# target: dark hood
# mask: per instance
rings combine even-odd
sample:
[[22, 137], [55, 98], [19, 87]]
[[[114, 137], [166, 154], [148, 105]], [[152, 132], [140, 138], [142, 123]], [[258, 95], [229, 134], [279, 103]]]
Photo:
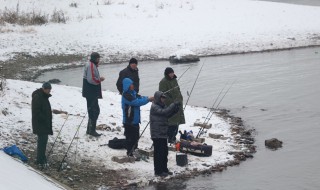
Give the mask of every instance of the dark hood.
[[157, 104], [162, 105], [163, 103], [161, 101], [161, 97], [164, 93], [160, 91], [156, 91], [154, 95], [154, 102]]

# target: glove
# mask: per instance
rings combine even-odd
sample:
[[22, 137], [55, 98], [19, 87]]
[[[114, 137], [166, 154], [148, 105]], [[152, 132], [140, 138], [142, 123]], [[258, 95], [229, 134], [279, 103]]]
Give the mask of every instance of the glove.
[[173, 104], [175, 105], [174, 112], [176, 113], [180, 110], [180, 106], [181, 104], [182, 103], [178, 102]]
[[175, 105], [180, 107], [181, 106], [181, 102], [179, 101], [175, 101], [174, 103]]

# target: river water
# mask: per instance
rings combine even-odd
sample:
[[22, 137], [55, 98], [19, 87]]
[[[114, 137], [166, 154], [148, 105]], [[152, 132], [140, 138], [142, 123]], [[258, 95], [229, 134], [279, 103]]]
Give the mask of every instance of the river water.
[[[205, 61], [203, 69], [189, 101], [189, 105], [207, 106], [212, 105], [213, 100], [224, 86], [236, 81], [222, 102], [220, 107], [230, 109], [232, 114], [242, 117], [246, 126], [255, 128], [257, 151], [253, 159], [243, 162], [239, 166], [229, 167], [226, 171], [209, 176], [201, 176], [194, 179], [163, 184], [148, 189], [211, 189], [222, 190], [237, 189], [242, 190], [257, 189], [320, 189], [320, 168], [319, 164], [320, 158], [320, 108], [320, 48], [308, 48], [285, 51], [224, 56], [202, 58], [199, 63], [172, 65], [166, 61], [148, 61], [139, 63], [142, 95], [152, 95], [158, 87], [158, 83], [162, 77], [165, 67], [171, 66], [179, 77], [190, 65], [190, 68], [179, 82], [186, 102], [187, 96], [187, 91], [191, 91], [192, 85], [201, 66]], [[38, 78], [39, 82], [59, 77], [63, 84], [80, 87], [82, 82], [82, 68], [48, 72]], [[122, 64], [106, 65], [100, 66], [100, 75], [107, 77], [102, 89], [116, 91], [115, 83], [120, 70], [127, 66], [127, 62]], [[276, 151], [267, 150], [264, 145], [264, 140], [275, 137], [285, 142], [283, 148]]]

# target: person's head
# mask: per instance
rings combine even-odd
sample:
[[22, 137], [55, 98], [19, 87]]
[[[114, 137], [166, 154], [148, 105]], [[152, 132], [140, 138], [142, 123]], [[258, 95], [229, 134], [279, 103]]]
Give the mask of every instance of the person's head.
[[136, 70], [137, 68], [138, 63], [137, 59], [133, 58], [132, 57], [129, 61], [129, 67], [130, 65], [131, 69]]
[[154, 94], [154, 101], [155, 103], [160, 105], [163, 104], [164, 104], [164, 103], [166, 99], [166, 98], [165, 94], [161, 91], [156, 91]]
[[123, 86], [123, 93], [128, 92], [126, 91], [132, 90], [130, 91], [134, 90], [134, 88], [133, 81], [129, 78], [124, 78], [122, 82]]
[[165, 103], [167, 97], [166, 97], [164, 93], [160, 96], [160, 99], [163, 104], [164, 103]]
[[100, 62], [100, 58], [101, 58], [100, 54], [96, 52], [92, 52], [90, 56], [90, 61], [94, 63], [94, 64], [98, 64]]
[[135, 88], [134, 89], [134, 84], [132, 83], [129, 87], [130, 90], [134, 90]]
[[164, 76], [167, 76], [172, 79], [175, 77], [174, 71], [171, 67], [167, 67], [165, 70], [164, 74], [166, 75]]
[[49, 82], [45, 82], [44, 84], [43, 82], [42, 88], [44, 92], [44, 93], [49, 94], [50, 94], [52, 87], [50, 83]]

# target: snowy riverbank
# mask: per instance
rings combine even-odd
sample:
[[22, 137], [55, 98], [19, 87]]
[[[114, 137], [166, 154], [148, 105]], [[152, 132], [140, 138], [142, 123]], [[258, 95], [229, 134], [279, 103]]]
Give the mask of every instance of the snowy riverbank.
[[[121, 164], [111, 161], [112, 156], [126, 156], [125, 150], [117, 150], [111, 149], [107, 146], [98, 146], [106, 143], [115, 137], [119, 138], [123, 138], [123, 130], [117, 131], [117, 127], [122, 129], [122, 116], [120, 102], [121, 98], [118, 94], [104, 90], [103, 94], [104, 98], [100, 101], [101, 113], [97, 124], [105, 124], [111, 128], [111, 131], [98, 131], [104, 134], [99, 138], [90, 138], [85, 134], [87, 118], [85, 117], [79, 131], [78, 137], [74, 142], [66, 160], [70, 167], [68, 170], [74, 170], [79, 167], [91, 168], [95, 172], [102, 175], [103, 171], [108, 171], [110, 175], [118, 176], [112, 182], [103, 184], [112, 185], [119, 185], [123, 186], [133, 184], [144, 185], [161, 180], [160, 178], [155, 178], [153, 171], [153, 161], [152, 156], [147, 162], [142, 160], [138, 162]], [[36, 136], [32, 134], [31, 127], [31, 109], [30, 111], [31, 94], [35, 89], [40, 87], [42, 84], [13, 80], [7, 80], [5, 90], [0, 97], [1, 101], [0, 108], [0, 147], [16, 144], [29, 156], [31, 156], [30, 161], [34, 160], [34, 154], [36, 142]], [[187, 167], [180, 167], [176, 165], [175, 152], [169, 150], [169, 160], [168, 165], [171, 170], [175, 172], [174, 177], [185, 176], [192, 173], [199, 173], [213, 169], [217, 165], [224, 165], [225, 163], [234, 161], [234, 157], [227, 153], [231, 151], [248, 150], [235, 142], [235, 134], [231, 130], [232, 125], [230, 120], [228, 121], [218, 116], [214, 115], [210, 122], [214, 125], [204, 136], [207, 144], [213, 145], [213, 152], [211, 157], [199, 157], [188, 155], [189, 163]], [[86, 114], [85, 101], [82, 97], [80, 88], [58, 85], [53, 85], [52, 94], [50, 101], [53, 109], [65, 111], [70, 114], [66, 123], [56, 144], [52, 155], [49, 159], [53, 167], [57, 167], [57, 162], [61, 160], [71, 140], [83, 118]], [[187, 106], [185, 113], [187, 123], [181, 126], [182, 130], [192, 130], [196, 135], [200, 127], [193, 127], [193, 123], [199, 119], [202, 123], [208, 113], [208, 109], [197, 107]], [[66, 114], [53, 114], [54, 135], [49, 137], [49, 142], [53, 142], [67, 116]], [[139, 143], [139, 149], [149, 149], [152, 143], [149, 128], [147, 128]], [[149, 115], [150, 103], [142, 108], [142, 118], [141, 131], [147, 124]], [[224, 135], [225, 140], [208, 138], [208, 133], [216, 133]], [[80, 180], [78, 183], [88, 184], [85, 177], [77, 179], [75, 176], [70, 176], [72, 184], [77, 182], [72, 180]], [[60, 174], [65, 177], [69, 171], [65, 171]], [[70, 180], [61, 181], [70, 185]], [[52, 147], [50, 143], [48, 149]], [[51, 168], [55, 171], [57, 168]], [[50, 175], [50, 171], [46, 174]]]

